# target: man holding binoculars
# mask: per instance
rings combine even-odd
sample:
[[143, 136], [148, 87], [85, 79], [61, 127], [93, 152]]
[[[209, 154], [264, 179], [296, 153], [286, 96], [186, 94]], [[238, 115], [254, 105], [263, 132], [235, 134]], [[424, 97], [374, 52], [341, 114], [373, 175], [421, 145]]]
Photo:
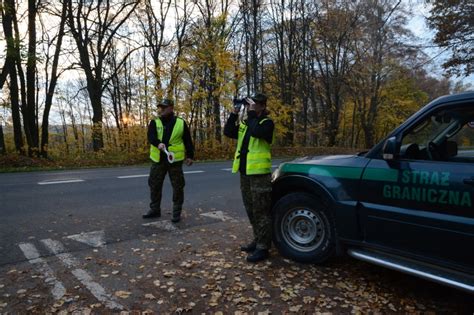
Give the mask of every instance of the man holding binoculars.
[[[247, 262], [257, 262], [268, 258], [272, 238], [270, 209], [271, 205], [271, 146], [273, 139], [274, 123], [268, 116], [268, 112], [266, 108], [267, 98], [264, 94], [258, 93], [251, 97], [234, 101], [234, 111], [228, 119], [224, 128], [224, 135], [238, 140], [235, 155], [232, 172], [240, 171], [240, 184], [244, 205], [253, 230], [253, 240], [247, 245], [242, 246], [241, 250], [250, 253], [247, 257]], [[238, 116], [242, 107], [247, 110], [247, 118], [237, 125]]]

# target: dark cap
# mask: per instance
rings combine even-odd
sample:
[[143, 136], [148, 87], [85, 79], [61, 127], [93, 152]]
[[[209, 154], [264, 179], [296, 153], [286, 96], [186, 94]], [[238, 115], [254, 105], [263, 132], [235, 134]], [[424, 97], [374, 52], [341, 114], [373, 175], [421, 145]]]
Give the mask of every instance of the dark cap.
[[250, 98], [257, 103], [266, 104], [267, 98], [267, 96], [265, 94], [261, 93], [257, 93]]
[[158, 104], [158, 106], [168, 107], [169, 106], [174, 106], [174, 104], [173, 100], [169, 99], [162, 99]]

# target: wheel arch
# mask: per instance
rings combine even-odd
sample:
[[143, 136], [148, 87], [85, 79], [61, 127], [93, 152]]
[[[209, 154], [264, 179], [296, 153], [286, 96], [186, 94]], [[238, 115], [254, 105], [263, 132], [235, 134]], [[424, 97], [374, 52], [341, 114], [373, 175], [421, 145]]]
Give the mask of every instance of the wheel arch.
[[290, 193], [297, 192], [305, 192], [320, 198], [329, 203], [330, 206], [334, 205], [335, 201], [333, 197], [327, 189], [320, 183], [314, 179], [301, 175], [287, 175], [277, 179], [273, 182], [272, 191], [272, 206], [281, 198], [286, 195]]

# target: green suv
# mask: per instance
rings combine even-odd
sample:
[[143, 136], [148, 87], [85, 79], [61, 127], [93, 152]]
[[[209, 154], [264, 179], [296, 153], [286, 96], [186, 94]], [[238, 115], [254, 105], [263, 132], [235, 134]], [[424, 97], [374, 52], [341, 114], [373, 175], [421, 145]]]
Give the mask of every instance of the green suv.
[[438, 98], [421, 109], [369, 151], [355, 155], [321, 156], [300, 158], [280, 165], [273, 175], [273, 223], [274, 243], [282, 255], [299, 262], [312, 263], [323, 263], [336, 254], [346, 253], [356, 258], [442, 283], [474, 293], [474, 91]]

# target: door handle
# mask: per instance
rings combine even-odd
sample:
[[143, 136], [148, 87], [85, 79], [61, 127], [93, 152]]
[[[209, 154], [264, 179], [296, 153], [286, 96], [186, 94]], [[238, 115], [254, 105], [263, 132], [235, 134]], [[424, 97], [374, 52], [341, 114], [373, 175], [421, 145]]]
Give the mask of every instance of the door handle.
[[474, 187], [474, 177], [470, 177], [472, 178], [468, 178], [463, 180], [464, 184], [473, 185]]

